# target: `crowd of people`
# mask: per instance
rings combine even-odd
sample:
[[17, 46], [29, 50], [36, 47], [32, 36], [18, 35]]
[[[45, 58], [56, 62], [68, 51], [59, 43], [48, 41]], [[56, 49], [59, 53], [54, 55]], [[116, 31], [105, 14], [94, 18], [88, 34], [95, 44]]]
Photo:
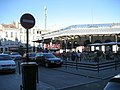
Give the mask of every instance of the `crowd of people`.
[[78, 51], [74, 51], [70, 52], [72, 51], [65, 52], [67, 51], [63, 51], [63, 53], [60, 53], [59, 57], [63, 59], [63, 60], [72, 61], [77, 61], [75, 60], [79, 61], [83, 61], [94, 62], [98, 62], [99, 60], [99, 62], [107, 60], [114, 60], [115, 58], [119, 59], [120, 57], [120, 53], [115, 53], [111, 51], [108, 51], [104, 52], [99, 50], [91, 51], [86, 51], [80, 52], [79, 50]]
[[[120, 60], [120, 50], [116, 53], [115, 53], [110, 50], [108, 50], [104, 52], [100, 50], [90, 51], [84, 51], [80, 52], [79, 50], [75, 51], [68, 51], [66, 52], [65, 50], [61, 53], [52, 52], [55, 56], [62, 58], [63, 60], [70, 61], [76, 61], [77, 60], [79, 62], [83, 61], [94, 62], [99, 62], [107, 60], [112, 60], [116, 59]], [[44, 49], [43, 51], [44, 53], [48, 53], [52, 51], [47, 50], [49, 49]]]

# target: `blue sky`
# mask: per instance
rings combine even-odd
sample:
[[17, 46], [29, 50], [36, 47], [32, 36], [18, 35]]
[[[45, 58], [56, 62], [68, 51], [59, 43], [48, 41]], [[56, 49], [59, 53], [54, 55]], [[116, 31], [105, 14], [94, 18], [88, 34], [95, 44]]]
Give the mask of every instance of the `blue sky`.
[[0, 0], [0, 24], [5, 23], [10, 23], [14, 21], [20, 21], [20, 17], [25, 13], [29, 13], [33, 15], [34, 16], [36, 21], [36, 25], [42, 28], [44, 28], [45, 21], [44, 18], [44, 7], [46, 4], [47, 8], [47, 29], [50, 29], [55, 27], [58, 28], [63, 28], [71, 25], [80, 24], [85, 24], [108, 23], [120, 23], [120, 0]]

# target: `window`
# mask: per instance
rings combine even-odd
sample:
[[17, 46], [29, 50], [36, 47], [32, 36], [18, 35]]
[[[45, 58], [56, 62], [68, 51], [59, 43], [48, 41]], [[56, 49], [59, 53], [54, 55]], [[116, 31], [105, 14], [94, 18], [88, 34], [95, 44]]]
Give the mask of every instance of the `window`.
[[22, 35], [20, 35], [20, 41], [22, 41]]
[[22, 31], [22, 28], [20, 28], [20, 33], [24, 33]]
[[41, 34], [41, 31], [37, 31], [37, 34]]
[[17, 32], [15, 32], [15, 37], [17, 37]]
[[33, 29], [33, 34], [35, 34], [35, 29]]
[[13, 32], [11, 32], [11, 37], [13, 37]]
[[39, 34], [41, 34], [41, 31], [39, 31]]
[[37, 35], [39, 32], [40, 31], [37, 31]]
[[6, 32], [6, 37], [8, 37], [8, 32]]

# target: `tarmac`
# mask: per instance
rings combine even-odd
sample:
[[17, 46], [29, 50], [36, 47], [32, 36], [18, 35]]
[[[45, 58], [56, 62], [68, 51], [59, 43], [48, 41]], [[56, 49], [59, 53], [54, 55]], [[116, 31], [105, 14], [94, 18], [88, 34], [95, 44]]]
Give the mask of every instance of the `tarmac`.
[[[92, 78], [102, 80], [109, 79], [120, 73], [120, 66], [119, 68], [118, 66], [116, 71], [115, 68], [108, 69], [100, 71], [100, 72], [88, 70], [79, 69], [67, 67], [68, 68], [64, 67], [60, 67], [62, 68], [54, 68], [54, 70], [56, 70], [67, 73], [78, 75], [90, 78]], [[55, 88], [54, 87], [42, 82], [41, 82], [37, 84], [37, 90], [55, 90]], [[91, 80], [90, 82], [84, 83], [81, 84], [93, 83], [91, 82]], [[64, 88], [70, 87], [72, 86], [67, 86]], [[86, 81], [88, 81], [87, 78], [86, 79]], [[82, 80], [80, 81], [82, 82]]]

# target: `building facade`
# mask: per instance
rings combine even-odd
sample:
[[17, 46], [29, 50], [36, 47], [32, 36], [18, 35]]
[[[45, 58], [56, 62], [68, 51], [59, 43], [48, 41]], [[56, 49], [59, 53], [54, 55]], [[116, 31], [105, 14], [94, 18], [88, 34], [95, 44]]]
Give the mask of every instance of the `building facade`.
[[[16, 22], [11, 23], [13, 24], [0, 24], [0, 52], [8, 51], [12, 51], [18, 49], [19, 47], [20, 46], [24, 46], [22, 47], [26, 48], [26, 30], [22, 27], [20, 23]], [[32, 51], [33, 51], [33, 48], [35, 52], [36, 47], [40, 44], [38, 43], [32, 42], [35, 40], [39, 40], [39, 39], [41, 36], [41, 30], [35, 26], [35, 27], [29, 30], [29, 46]]]

